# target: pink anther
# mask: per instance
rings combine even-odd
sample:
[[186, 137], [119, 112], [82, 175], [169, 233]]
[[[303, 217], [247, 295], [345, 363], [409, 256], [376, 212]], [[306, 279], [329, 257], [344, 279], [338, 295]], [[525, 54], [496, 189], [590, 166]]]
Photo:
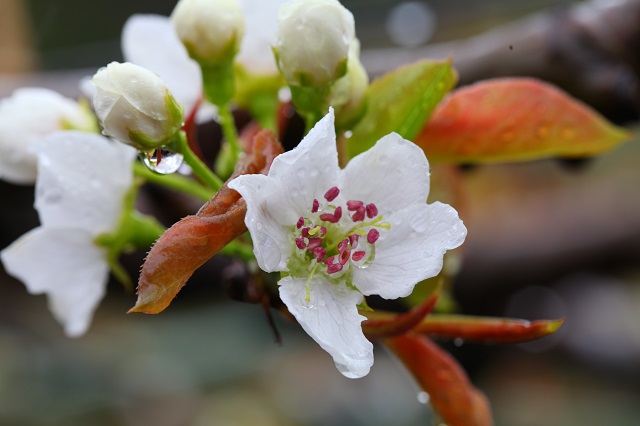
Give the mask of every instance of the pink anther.
[[347, 249], [340, 253], [339, 258], [339, 262], [341, 265], [345, 265], [348, 261], [350, 257], [352, 251]]
[[299, 249], [303, 249], [306, 248], [306, 244], [304, 238], [296, 238], [295, 241], [296, 245]]
[[347, 201], [347, 208], [349, 211], [353, 211], [357, 210], [363, 206], [365, 204], [361, 201], [355, 200], [351, 200]]
[[319, 211], [319, 201], [316, 199], [313, 200], [312, 208], [311, 212], [314, 213], [315, 213]]
[[309, 251], [313, 251], [313, 250], [322, 246], [322, 239], [320, 238], [309, 238], [308, 241], [309, 241], [307, 247]]
[[338, 245], [338, 249], [339, 253], [340, 253], [344, 252], [347, 247], [348, 243], [349, 243], [349, 239], [343, 239]]
[[304, 217], [300, 217], [296, 225], [297, 227], [297, 229], [301, 229], [305, 222]]
[[367, 205], [366, 206], [366, 213], [368, 218], [372, 219], [378, 215], [378, 210], [375, 204], [371, 203]]
[[351, 217], [353, 222], [356, 222], [363, 221], [365, 217], [365, 208], [366, 207], [362, 206], [358, 208]]
[[364, 257], [366, 253], [363, 251], [357, 251], [352, 254], [352, 260], [357, 262], [358, 261], [359, 261]]
[[343, 265], [339, 263], [335, 263], [328, 266], [327, 271], [328, 274], [331, 274], [336, 273], [342, 270], [343, 269]]
[[339, 195], [340, 191], [338, 187], [334, 186], [327, 191], [324, 196], [325, 199], [330, 202], [332, 201]]
[[317, 261], [318, 262], [322, 262], [324, 258], [326, 255], [326, 251], [324, 248], [318, 247], [319, 248], [314, 249], [313, 253], [314, 257]]
[[367, 242], [370, 244], [374, 244], [378, 239], [380, 235], [379, 231], [375, 229], [371, 229], [368, 233], [367, 236]]
[[356, 247], [358, 245], [359, 239], [359, 235], [357, 234], [353, 234], [349, 236], [349, 242], [352, 249]]
[[302, 228], [301, 233], [302, 237], [308, 238], [310, 237], [309, 233], [310, 229], [309, 227], [304, 227], [306, 228]]

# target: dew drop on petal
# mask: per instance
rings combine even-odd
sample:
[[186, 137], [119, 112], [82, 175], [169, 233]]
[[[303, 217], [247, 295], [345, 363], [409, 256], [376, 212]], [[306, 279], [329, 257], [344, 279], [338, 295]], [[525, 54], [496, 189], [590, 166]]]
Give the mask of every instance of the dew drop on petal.
[[363, 247], [357, 249], [363, 251], [366, 253], [363, 258], [358, 261], [352, 261], [353, 265], [360, 269], [365, 269], [370, 266], [373, 262], [375, 258], [375, 246], [367, 244], [362, 244]]
[[308, 301], [305, 299], [304, 298], [301, 302], [302, 307], [306, 309], [311, 309], [315, 307], [312, 301]]
[[183, 162], [183, 155], [164, 148], [159, 148], [149, 152], [141, 152], [140, 156], [148, 169], [159, 174], [170, 174], [174, 173], [179, 169]]

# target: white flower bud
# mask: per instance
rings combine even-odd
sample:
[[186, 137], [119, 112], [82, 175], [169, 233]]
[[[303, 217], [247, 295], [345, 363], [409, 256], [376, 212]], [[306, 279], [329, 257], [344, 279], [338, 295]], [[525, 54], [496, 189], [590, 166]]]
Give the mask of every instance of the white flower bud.
[[277, 33], [277, 40], [274, 49], [279, 67], [289, 85], [310, 86], [322, 86], [329, 85], [345, 74], [346, 70], [349, 47], [355, 35], [355, 27], [353, 15], [336, 0], [292, 0], [281, 7], [279, 13], [279, 25]]
[[107, 66], [101, 69], [93, 76], [92, 83], [97, 87], [93, 102], [96, 113], [104, 128], [104, 133], [122, 142], [130, 145], [140, 150], [149, 150], [157, 148], [173, 141], [178, 133], [183, 122], [183, 114], [182, 110], [163, 81], [151, 71], [133, 64], [113, 62]]
[[334, 85], [332, 89], [332, 97], [331, 104], [336, 110], [336, 125], [340, 128], [349, 128], [357, 122], [365, 111], [369, 81], [368, 74], [359, 59], [360, 49], [360, 44], [358, 40], [354, 39], [349, 52], [347, 74], [338, 80]]
[[93, 132], [97, 131], [95, 119], [88, 108], [51, 90], [38, 88], [23, 88], [15, 91], [12, 96], [0, 101], [0, 178], [16, 184], [30, 184], [35, 182], [37, 173], [36, 158], [29, 148], [37, 140], [56, 131], [70, 129], [82, 130]]
[[244, 19], [242, 9], [238, 0], [180, 0], [174, 10], [171, 17], [176, 33], [189, 52], [190, 56], [202, 65], [228, 62], [238, 51], [244, 31]]

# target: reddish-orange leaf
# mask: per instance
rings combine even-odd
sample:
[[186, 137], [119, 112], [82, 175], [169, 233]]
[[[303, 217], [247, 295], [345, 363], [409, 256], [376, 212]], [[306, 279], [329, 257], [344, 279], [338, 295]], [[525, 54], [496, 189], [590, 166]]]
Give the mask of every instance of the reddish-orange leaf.
[[[138, 285], [138, 298], [136, 304], [129, 312], [139, 312], [151, 314], [159, 313], [167, 307], [196, 269], [202, 265], [235, 238], [243, 234], [246, 230], [244, 219], [246, 212], [246, 204], [239, 194], [225, 185], [212, 199], [203, 206], [197, 214], [182, 219], [165, 232], [151, 249], [142, 268]], [[242, 174], [267, 173], [274, 158], [283, 151], [282, 146], [269, 130], [259, 132], [254, 139], [252, 153], [241, 160], [236, 167], [234, 174], [230, 179]]]
[[392, 338], [385, 341], [388, 345], [413, 375], [422, 389], [429, 394], [431, 404], [448, 426], [491, 426], [493, 422], [490, 406], [484, 394], [472, 385], [463, 369], [451, 355], [439, 347], [427, 337], [413, 334], [408, 334]]
[[422, 303], [409, 311], [401, 314], [393, 314], [377, 312], [362, 312], [368, 319], [362, 322], [362, 329], [366, 336], [371, 339], [377, 339], [395, 336], [403, 334], [417, 326], [425, 317], [431, 313], [439, 297], [439, 288], [435, 293], [428, 298]]
[[555, 332], [560, 328], [564, 320], [543, 320], [530, 322], [525, 320], [498, 318], [475, 317], [456, 315], [432, 315], [421, 322], [413, 331], [417, 333], [426, 334], [434, 338], [451, 340], [458, 339], [471, 342], [492, 343], [520, 343], [538, 339]]
[[453, 91], [439, 106], [419, 135], [415, 138], [415, 142], [422, 147], [430, 161], [454, 163], [471, 163], [531, 160], [557, 156], [566, 157], [577, 157], [597, 154], [609, 150], [629, 138], [628, 132], [613, 125], [589, 107], [549, 84], [529, 78], [506, 78], [485, 81]]

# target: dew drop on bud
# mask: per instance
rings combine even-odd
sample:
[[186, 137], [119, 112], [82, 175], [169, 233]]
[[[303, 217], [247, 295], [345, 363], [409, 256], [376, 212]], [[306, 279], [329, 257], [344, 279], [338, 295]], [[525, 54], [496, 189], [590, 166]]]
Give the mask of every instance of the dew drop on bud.
[[177, 171], [183, 163], [183, 155], [164, 148], [159, 148], [149, 152], [141, 152], [140, 156], [147, 168], [154, 172], [161, 174], [171, 174]]
[[418, 393], [417, 398], [420, 404], [426, 404], [429, 402], [430, 398], [429, 394], [426, 392], [422, 391]]

